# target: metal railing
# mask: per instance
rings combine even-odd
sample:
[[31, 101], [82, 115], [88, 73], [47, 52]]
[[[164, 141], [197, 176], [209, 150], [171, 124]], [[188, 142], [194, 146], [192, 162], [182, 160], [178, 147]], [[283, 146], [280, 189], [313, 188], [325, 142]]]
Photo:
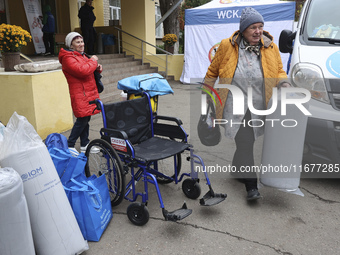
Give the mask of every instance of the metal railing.
[[[158, 67], [161, 67], [165, 69], [165, 78], [168, 78], [168, 56], [173, 54], [158, 47], [139, 38], [129, 33], [124, 31], [118, 27], [114, 27], [118, 32], [118, 50], [119, 54], [123, 52], [127, 52], [126, 53], [130, 52], [133, 54], [141, 57], [142, 64], [144, 64], [145, 60], [147, 60], [147, 62], [152, 63]], [[165, 60], [162, 58], [146, 50], [146, 45], [148, 45], [166, 54]], [[134, 44], [122, 40], [122, 33], [123, 33], [139, 41], [138, 43]], [[164, 66], [161, 65], [147, 58], [148, 54], [149, 54], [161, 60], [160, 62], [165, 61], [165, 62]], [[123, 43], [130, 46], [130, 48], [124, 47], [123, 48]], [[140, 47], [136, 45], [140, 44]], [[132, 50], [135, 49], [136, 51]]]

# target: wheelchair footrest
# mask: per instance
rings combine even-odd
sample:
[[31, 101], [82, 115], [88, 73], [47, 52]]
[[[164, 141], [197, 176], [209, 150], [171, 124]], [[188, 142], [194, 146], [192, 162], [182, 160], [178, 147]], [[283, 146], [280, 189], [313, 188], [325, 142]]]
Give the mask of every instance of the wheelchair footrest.
[[227, 195], [228, 194], [224, 194], [220, 193], [218, 194], [214, 193], [212, 189], [210, 189], [200, 200], [200, 204], [203, 206], [210, 206], [218, 204], [226, 199]]
[[169, 212], [163, 208], [163, 215], [166, 221], [174, 221], [181, 220], [187, 217], [188, 216], [192, 213], [192, 209], [187, 209], [186, 203], [184, 203], [182, 207], [182, 208], [176, 210], [171, 212]]

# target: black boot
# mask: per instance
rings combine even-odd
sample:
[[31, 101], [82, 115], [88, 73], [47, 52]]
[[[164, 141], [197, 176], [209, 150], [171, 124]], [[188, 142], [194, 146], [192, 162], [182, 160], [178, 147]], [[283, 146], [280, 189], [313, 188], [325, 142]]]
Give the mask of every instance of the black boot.
[[261, 198], [261, 196], [257, 189], [252, 189], [250, 190], [249, 190], [247, 194], [247, 198], [245, 198], [249, 201], [256, 200], [260, 198]]

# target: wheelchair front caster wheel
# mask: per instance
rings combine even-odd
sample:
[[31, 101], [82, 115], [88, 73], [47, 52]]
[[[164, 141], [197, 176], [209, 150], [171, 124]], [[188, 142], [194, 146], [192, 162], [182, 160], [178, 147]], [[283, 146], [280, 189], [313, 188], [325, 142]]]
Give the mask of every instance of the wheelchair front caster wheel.
[[196, 182], [198, 181], [191, 179], [185, 179], [182, 184], [182, 188], [183, 192], [188, 198], [193, 199], [197, 199], [200, 195], [201, 193], [201, 189], [199, 183]]
[[133, 203], [129, 205], [127, 209], [127, 215], [129, 219], [134, 225], [141, 226], [145, 225], [148, 222], [149, 218], [149, 213], [147, 208], [144, 204], [138, 203]]

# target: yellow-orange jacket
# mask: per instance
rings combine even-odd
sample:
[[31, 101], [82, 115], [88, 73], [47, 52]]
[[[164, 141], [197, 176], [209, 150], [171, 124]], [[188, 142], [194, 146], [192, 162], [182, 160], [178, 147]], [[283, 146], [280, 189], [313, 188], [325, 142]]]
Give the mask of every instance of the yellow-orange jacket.
[[[212, 86], [215, 84], [217, 77], [219, 77], [219, 84], [231, 84], [238, 62], [239, 44], [241, 40], [241, 36], [238, 30], [229, 38], [222, 40], [214, 57], [212, 62], [209, 67], [205, 77], [205, 83]], [[260, 49], [261, 54], [260, 55], [262, 70], [265, 86], [265, 92], [266, 106], [272, 95], [272, 88], [278, 85], [281, 80], [287, 78], [286, 72], [284, 71], [278, 47], [273, 41], [273, 37], [267, 32], [263, 30], [263, 35], [261, 41], [262, 45]], [[219, 103], [216, 106], [216, 119], [222, 119], [223, 111], [228, 93], [228, 88], [216, 89], [223, 103], [222, 107]]]

